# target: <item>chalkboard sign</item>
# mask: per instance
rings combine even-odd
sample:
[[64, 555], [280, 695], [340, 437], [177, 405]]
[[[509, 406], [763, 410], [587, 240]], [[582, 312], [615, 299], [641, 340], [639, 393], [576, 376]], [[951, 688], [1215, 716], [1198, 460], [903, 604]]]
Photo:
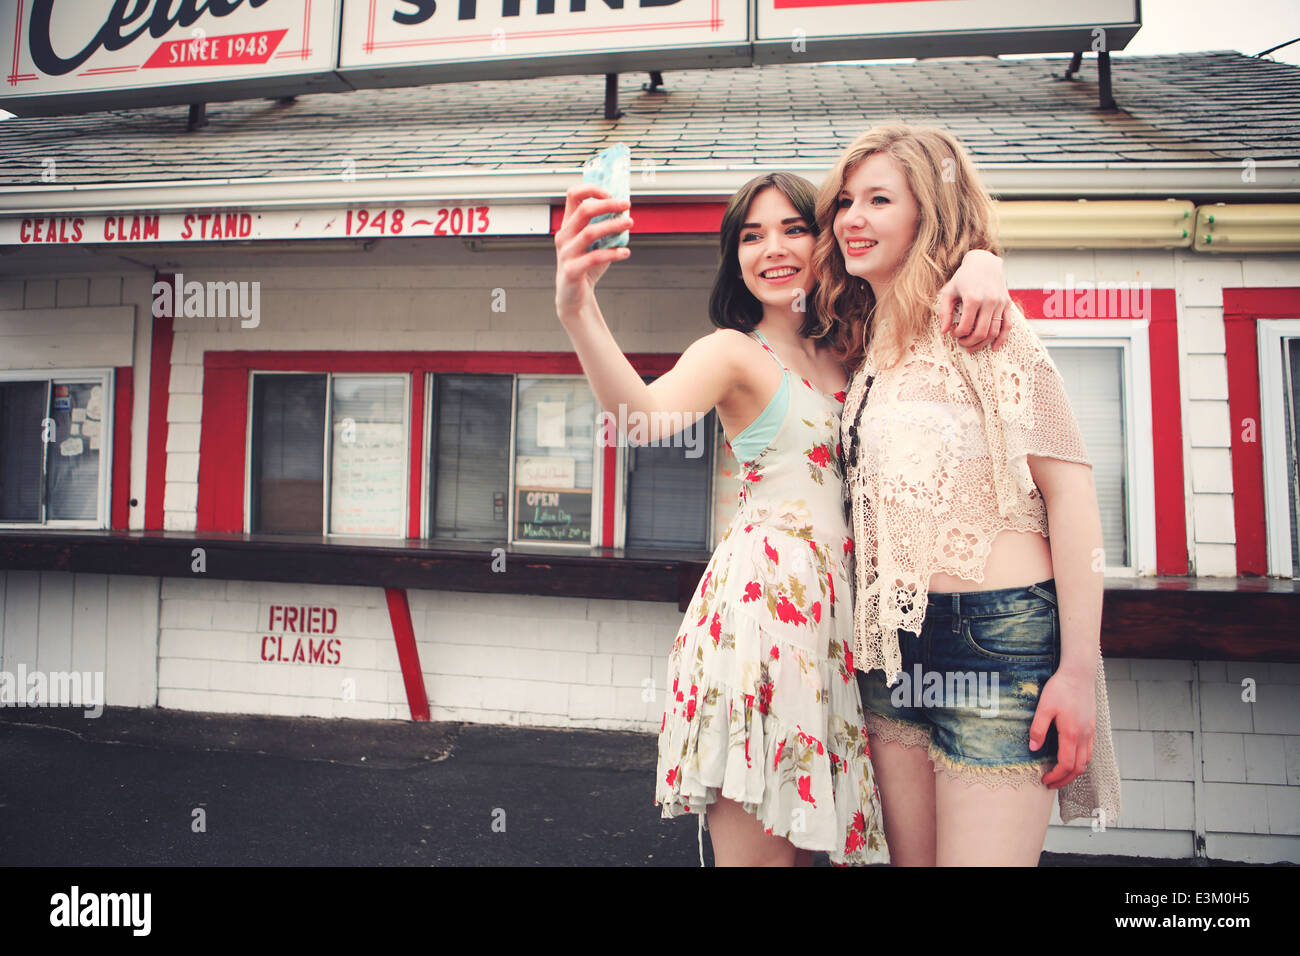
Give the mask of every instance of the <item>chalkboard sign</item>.
[[591, 512], [591, 489], [559, 490], [555, 489], [517, 488], [515, 512], [515, 539], [520, 540], [539, 540], [584, 543], [590, 542]]

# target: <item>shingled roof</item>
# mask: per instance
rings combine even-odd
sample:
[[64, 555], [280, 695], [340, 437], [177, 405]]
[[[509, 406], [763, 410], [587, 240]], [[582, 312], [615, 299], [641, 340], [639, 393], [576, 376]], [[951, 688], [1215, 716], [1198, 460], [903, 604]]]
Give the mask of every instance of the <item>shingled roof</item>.
[[14, 118], [0, 122], [0, 185], [40, 189], [43, 160], [55, 159], [59, 185], [338, 175], [344, 160], [351, 160], [358, 175], [430, 172], [453, 167], [550, 169], [577, 166], [595, 150], [615, 140], [628, 143], [638, 164], [647, 158], [660, 167], [706, 164], [827, 165], [864, 128], [892, 119], [941, 125], [962, 138], [980, 163], [1224, 163], [1252, 156], [1256, 161], [1300, 160], [1300, 67], [1227, 52], [1113, 58], [1114, 111], [1098, 110], [1096, 61], [1089, 55], [1073, 82], [1060, 79], [1069, 58], [1008, 60], [992, 57], [669, 72], [662, 92], [645, 92], [646, 74], [623, 74], [619, 81], [620, 120], [603, 119], [604, 79], [592, 75], [305, 95], [286, 103], [263, 99], [209, 104], [207, 127], [187, 133], [185, 107], [145, 108], [60, 117]]

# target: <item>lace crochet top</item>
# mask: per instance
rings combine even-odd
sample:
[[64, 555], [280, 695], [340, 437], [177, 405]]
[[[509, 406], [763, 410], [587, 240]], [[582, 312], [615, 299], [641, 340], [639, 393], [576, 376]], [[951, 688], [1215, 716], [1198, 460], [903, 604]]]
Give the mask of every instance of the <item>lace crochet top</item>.
[[[845, 496], [850, 501], [855, 544], [854, 650], [859, 670], [883, 669], [892, 684], [901, 670], [898, 630], [921, 633], [930, 576], [938, 571], [980, 583], [993, 540], [1002, 529], [1048, 534], [1046, 506], [1028, 467], [1029, 454], [1089, 465], [1087, 451], [1057, 367], [1027, 322], [1017, 313], [1002, 347], [969, 354], [950, 335], [940, 335], [937, 315], [893, 367], [877, 371], [868, 356], [851, 380], [842, 417], [842, 445], [845, 455]], [[1111, 738], [1104, 674], [1099, 654], [1097, 678], [1097, 723], [1090, 769], [1061, 791], [1062, 819], [1091, 815], [1102, 807], [1111, 818], [1119, 813], [1119, 783]]]

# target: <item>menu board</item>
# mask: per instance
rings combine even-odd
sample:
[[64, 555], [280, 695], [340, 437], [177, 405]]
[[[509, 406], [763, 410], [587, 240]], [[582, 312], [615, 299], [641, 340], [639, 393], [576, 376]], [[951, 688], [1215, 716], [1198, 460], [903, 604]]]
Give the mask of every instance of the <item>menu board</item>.
[[559, 490], [555, 489], [517, 488], [515, 511], [515, 540], [538, 540], [586, 543], [590, 541], [591, 514], [591, 489]]
[[402, 521], [404, 512], [406, 456], [405, 425], [401, 423], [348, 422], [335, 422], [333, 432], [329, 530], [333, 533], [385, 535], [399, 535], [403, 533]]

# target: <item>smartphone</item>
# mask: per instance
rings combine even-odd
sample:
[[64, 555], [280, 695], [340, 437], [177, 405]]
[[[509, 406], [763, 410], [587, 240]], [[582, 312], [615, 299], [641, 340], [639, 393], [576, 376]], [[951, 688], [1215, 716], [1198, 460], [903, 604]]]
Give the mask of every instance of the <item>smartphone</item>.
[[[583, 166], [583, 183], [599, 186], [610, 194], [611, 198], [630, 200], [630, 150], [624, 143], [618, 143], [600, 152]], [[599, 238], [593, 242], [587, 251], [605, 248], [628, 246], [629, 231], [619, 233]], [[595, 217], [592, 221], [599, 222], [610, 218], [624, 216], [626, 212], [616, 212]]]

